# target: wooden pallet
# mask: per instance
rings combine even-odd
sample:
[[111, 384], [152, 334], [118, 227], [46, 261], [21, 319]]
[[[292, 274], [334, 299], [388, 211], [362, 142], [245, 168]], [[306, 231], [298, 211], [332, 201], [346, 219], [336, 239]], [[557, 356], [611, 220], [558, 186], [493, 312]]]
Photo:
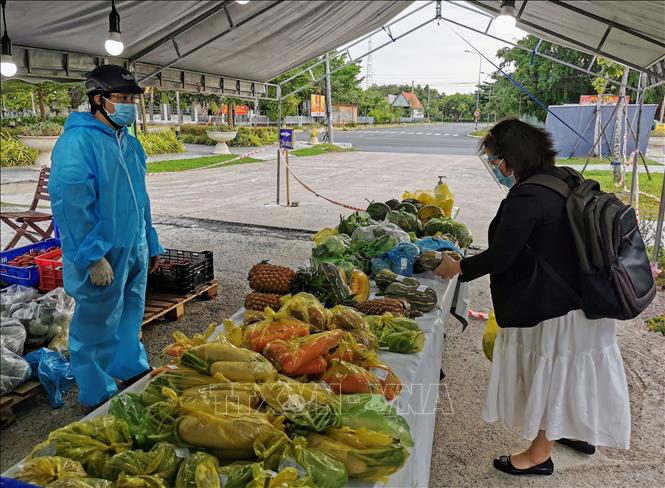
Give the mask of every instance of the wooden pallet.
[[36, 380], [29, 380], [16, 388], [13, 392], [0, 396], [0, 427], [4, 428], [15, 422], [16, 416], [13, 409], [29, 399], [44, 391], [40, 382]]
[[211, 299], [217, 296], [218, 290], [218, 284], [215, 282], [210, 282], [201, 286], [194, 292], [187, 295], [181, 295], [149, 291], [146, 298], [145, 310], [142, 325], [142, 327], [158, 319], [174, 321], [181, 319], [185, 313], [185, 303], [197, 298], [206, 299]]

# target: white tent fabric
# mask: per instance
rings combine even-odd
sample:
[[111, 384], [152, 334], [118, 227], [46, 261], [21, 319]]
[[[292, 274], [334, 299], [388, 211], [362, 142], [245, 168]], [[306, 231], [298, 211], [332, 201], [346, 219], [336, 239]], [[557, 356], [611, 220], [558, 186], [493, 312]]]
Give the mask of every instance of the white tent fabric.
[[[664, 74], [660, 62], [665, 61], [665, 2], [661, 0], [635, 1], [616, 0], [598, 1], [580, 0], [570, 1], [550, 0], [546, 1], [519, 0], [515, 2], [515, 14], [519, 16], [516, 26], [530, 33], [563, 46], [569, 47], [592, 54], [598, 54], [636, 68], [649, 69], [659, 74]], [[501, 0], [470, 0], [470, 3], [493, 15], [497, 15], [501, 6]]]
[[[243, 5], [230, 1], [189, 0], [185, 1], [117, 0], [116, 7], [121, 19], [122, 38], [126, 48], [121, 57], [134, 62], [138, 54], [145, 54], [138, 61], [160, 67], [172, 62], [182, 54], [195, 50], [172, 65], [176, 68], [248, 80], [265, 82], [294, 67], [376, 29], [408, 7], [411, 1], [296, 1], [289, 0], [253, 1]], [[83, 54], [105, 56], [104, 44], [107, 34], [111, 1], [9, 1], [6, 10], [8, 30], [14, 45]], [[178, 30], [200, 16], [203, 21], [183, 32]], [[146, 53], [145, 49], [161, 42], [161, 46]], [[217, 36], [221, 36], [200, 49], [194, 49]], [[174, 36], [177, 46], [171, 41], [170, 36]]]

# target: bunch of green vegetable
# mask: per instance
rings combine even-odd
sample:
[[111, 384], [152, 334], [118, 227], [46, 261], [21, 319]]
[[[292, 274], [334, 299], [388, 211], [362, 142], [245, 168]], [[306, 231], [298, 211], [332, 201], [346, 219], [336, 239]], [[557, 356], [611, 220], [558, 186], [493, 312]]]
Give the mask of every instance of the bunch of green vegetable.
[[387, 313], [382, 316], [366, 316], [365, 319], [374, 335], [379, 339], [379, 347], [386, 348], [392, 352], [403, 353], [416, 353], [423, 349], [425, 338], [423, 332], [414, 320], [404, 317], [397, 317]]
[[356, 229], [362, 227], [372, 225], [378, 223], [371, 218], [369, 213], [362, 211], [360, 212], [356, 212], [345, 218], [340, 217], [340, 223], [337, 228], [339, 234], [344, 234], [351, 236]]
[[460, 247], [465, 249], [469, 247], [473, 241], [472, 235], [467, 226], [460, 222], [446, 218], [431, 218], [423, 227], [423, 233], [428, 236], [443, 235], [451, 235], [456, 240]]

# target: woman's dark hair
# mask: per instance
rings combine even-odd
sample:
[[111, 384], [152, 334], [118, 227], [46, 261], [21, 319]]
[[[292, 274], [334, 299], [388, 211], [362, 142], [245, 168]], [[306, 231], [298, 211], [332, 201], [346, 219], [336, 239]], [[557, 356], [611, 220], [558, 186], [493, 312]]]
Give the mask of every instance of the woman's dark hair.
[[500, 159], [504, 160], [507, 168], [513, 171], [517, 179], [527, 178], [541, 170], [555, 166], [556, 153], [551, 137], [548, 132], [514, 118], [501, 121], [495, 125], [483, 139], [480, 144], [480, 152], [488, 150]]

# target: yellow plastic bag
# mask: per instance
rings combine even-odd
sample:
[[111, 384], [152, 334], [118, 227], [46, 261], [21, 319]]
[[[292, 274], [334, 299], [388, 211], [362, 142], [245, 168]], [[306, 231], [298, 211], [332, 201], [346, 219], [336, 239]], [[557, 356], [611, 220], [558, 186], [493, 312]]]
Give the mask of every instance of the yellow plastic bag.
[[330, 236], [338, 235], [337, 229], [329, 227], [325, 227], [316, 233], [312, 238], [316, 245], [318, 246]]
[[489, 318], [485, 327], [482, 340], [482, 345], [483, 351], [487, 358], [492, 362], [493, 356], [493, 351], [496, 338], [499, 328], [495, 315], [493, 310], [490, 310]]
[[292, 296], [288, 295], [282, 298], [283, 305], [277, 313], [275, 318], [280, 319], [290, 317], [309, 324], [314, 332], [320, 332], [326, 330], [327, 319], [325, 307], [319, 301], [315, 296], [305, 292], [301, 292]]
[[425, 205], [434, 205], [439, 206], [443, 210], [446, 217], [450, 217], [452, 214], [452, 209], [454, 202], [454, 196], [450, 191], [446, 183], [440, 183], [435, 188], [433, 192], [429, 190], [417, 190], [413, 192], [405, 191], [402, 197], [403, 200], [409, 199], [413, 199], [417, 200]]

